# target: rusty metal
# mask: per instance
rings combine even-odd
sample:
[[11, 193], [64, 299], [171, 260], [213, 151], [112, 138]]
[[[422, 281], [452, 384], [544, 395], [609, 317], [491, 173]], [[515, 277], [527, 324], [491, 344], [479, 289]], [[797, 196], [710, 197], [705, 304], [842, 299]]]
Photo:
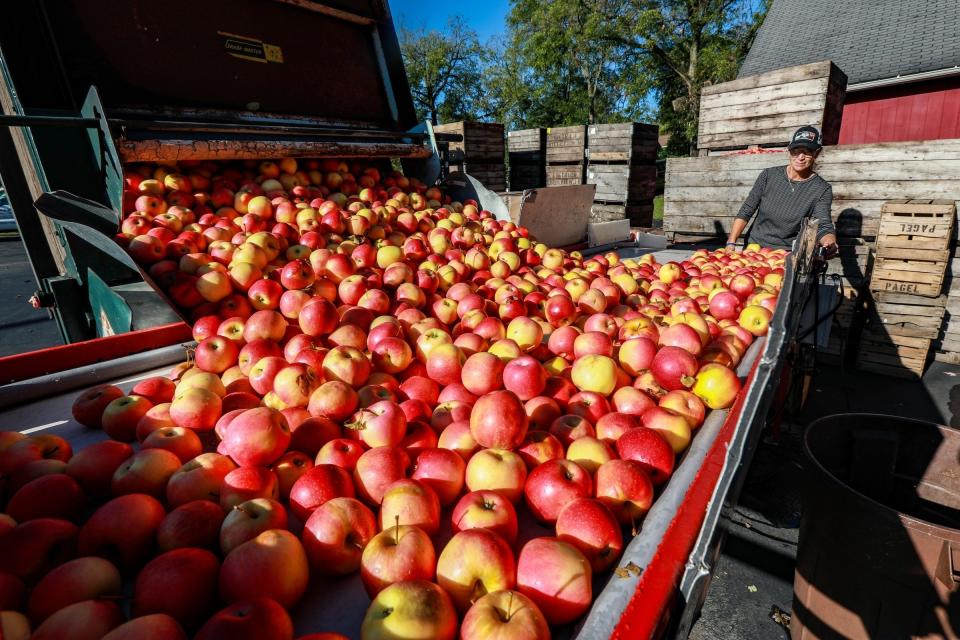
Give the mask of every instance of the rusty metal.
[[810, 462], [800, 533], [794, 591], [794, 615], [791, 624], [792, 640], [894, 638], [960, 638], [960, 603], [957, 592], [960, 571], [960, 432], [947, 427], [915, 420], [873, 414], [843, 414], [825, 417], [809, 425], [804, 443]]
[[259, 159], [285, 157], [334, 157], [338, 158], [385, 157], [423, 159], [431, 156], [433, 151], [421, 145], [390, 143], [346, 143], [326, 141], [273, 141], [267, 140], [247, 141], [231, 139], [213, 140], [186, 139], [182, 140], [121, 140], [115, 142], [122, 162], [156, 162], [161, 161]]

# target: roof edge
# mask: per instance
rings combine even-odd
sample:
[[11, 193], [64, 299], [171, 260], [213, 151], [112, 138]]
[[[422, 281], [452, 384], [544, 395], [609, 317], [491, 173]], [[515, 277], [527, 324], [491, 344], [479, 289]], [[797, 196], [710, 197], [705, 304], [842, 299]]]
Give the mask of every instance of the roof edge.
[[856, 83], [848, 84], [846, 90], [847, 93], [867, 90], [876, 88], [893, 86], [911, 83], [929, 79], [935, 79], [960, 75], [960, 65], [956, 65], [942, 69], [922, 72], [912, 74], [900, 75], [889, 78], [878, 79]]

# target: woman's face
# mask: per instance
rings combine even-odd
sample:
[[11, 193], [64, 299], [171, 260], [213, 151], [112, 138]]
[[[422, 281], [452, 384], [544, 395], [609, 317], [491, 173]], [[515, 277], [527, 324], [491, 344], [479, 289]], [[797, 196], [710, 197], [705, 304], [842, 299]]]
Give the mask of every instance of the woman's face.
[[790, 159], [790, 164], [795, 171], [802, 173], [810, 169], [819, 153], [819, 151], [813, 152], [807, 149], [800, 147], [789, 151]]

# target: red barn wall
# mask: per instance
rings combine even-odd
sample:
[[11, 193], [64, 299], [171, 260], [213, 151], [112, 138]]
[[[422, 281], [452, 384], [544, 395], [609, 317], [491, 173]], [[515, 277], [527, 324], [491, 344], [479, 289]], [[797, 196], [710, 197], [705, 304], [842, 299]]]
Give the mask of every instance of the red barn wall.
[[838, 144], [852, 144], [900, 141], [960, 138], [960, 76], [857, 92], [847, 94], [843, 113]]

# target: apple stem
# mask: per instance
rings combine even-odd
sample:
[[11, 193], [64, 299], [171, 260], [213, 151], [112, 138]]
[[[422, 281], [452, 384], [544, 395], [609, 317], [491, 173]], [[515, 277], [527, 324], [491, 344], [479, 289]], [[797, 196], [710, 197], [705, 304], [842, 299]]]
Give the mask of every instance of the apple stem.
[[350, 422], [346, 422], [342, 425], [346, 428], [359, 431], [366, 429], [365, 424], [361, 421], [354, 421]]
[[514, 592], [511, 590], [509, 594], [508, 606], [507, 609], [506, 622], [509, 622], [512, 617], [512, 604]]
[[636, 520], [636, 518], [633, 514], [631, 517], [632, 532], [632, 536], [634, 536], [634, 537], [638, 534], [638, 530]]
[[399, 545], [399, 515], [395, 515], [395, 544]]

